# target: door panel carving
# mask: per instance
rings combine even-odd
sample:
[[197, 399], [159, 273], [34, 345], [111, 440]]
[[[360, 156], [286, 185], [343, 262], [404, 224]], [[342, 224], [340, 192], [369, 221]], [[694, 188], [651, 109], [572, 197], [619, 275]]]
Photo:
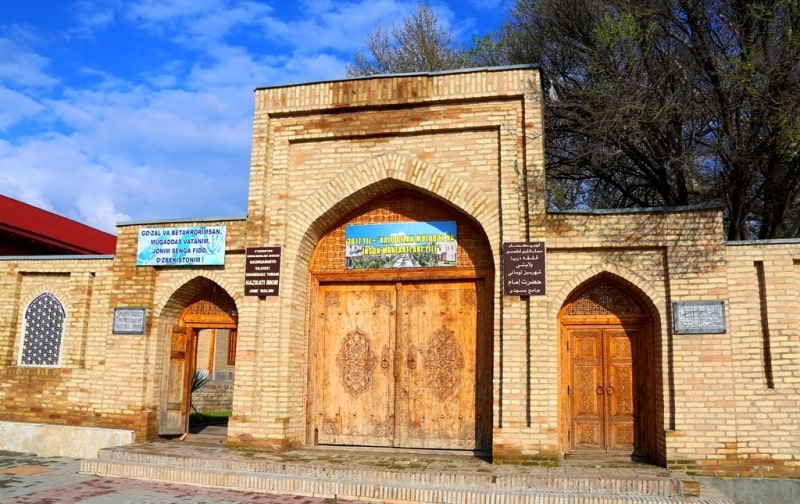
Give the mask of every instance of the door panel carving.
[[347, 286], [339, 285], [320, 286], [321, 305], [318, 323], [317, 354], [318, 370], [318, 411], [316, 423], [318, 442], [325, 444], [358, 444], [376, 446], [391, 446], [393, 427], [392, 409], [393, 377], [390, 366], [386, 366], [382, 348], [392, 348], [394, 335], [394, 286], [366, 285]]
[[[479, 337], [479, 310], [481, 295], [474, 280], [399, 284], [355, 284], [321, 285], [319, 291], [316, 355], [317, 383], [315, 427], [319, 444], [333, 444], [482, 450], [490, 437], [491, 421], [491, 404], [490, 393], [478, 398], [477, 350]], [[490, 369], [481, 376], [490, 376]]]
[[465, 449], [483, 449], [475, 439], [475, 423], [481, 407], [476, 407], [476, 342], [478, 338], [478, 298], [475, 282], [457, 282], [417, 283], [402, 285], [400, 293], [399, 333], [397, 351], [403, 353], [422, 353], [421, 359], [417, 357], [415, 366], [407, 366], [398, 370], [397, 403], [396, 446]]
[[571, 396], [573, 443], [573, 448], [580, 449], [598, 449], [602, 447], [604, 425], [603, 421], [602, 368], [602, 332], [598, 330], [571, 330], [570, 344], [573, 349], [571, 372], [571, 380], [573, 392]]
[[631, 451], [634, 446], [634, 413], [635, 409], [632, 341], [637, 337], [638, 327], [599, 327], [595, 328], [569, 328], [570, 368], [570, 385], [571, 449], [576, 450]]
[[637, 332], [634, 328], [606, 329], [605, 334], [605, 341], [608, 348], [606, 361], [606, 398], [608, 411], [607, 416], [609, 425], [608, 438], [608, 450], [632, 450], [634, 445], [633, 433], [634, 415], [633, 372], [633, 364], [631, 346], [631, 339], [636, 338]]

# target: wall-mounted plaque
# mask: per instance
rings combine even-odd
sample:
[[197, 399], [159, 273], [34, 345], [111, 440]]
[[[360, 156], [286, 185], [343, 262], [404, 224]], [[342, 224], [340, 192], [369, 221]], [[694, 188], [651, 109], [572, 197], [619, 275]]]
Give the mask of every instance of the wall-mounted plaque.
[[716, 334], [725, 333], [726, 329], [724, 306], [723, 301], [686, 301], [673, 303], [674, 327], [675, 334]]
[[146, 312], [145, 308], [115, 308], [114, 312], [113, 327], [113, 333], [118, 334], [143, 334], [145, 327], [145, 316]]
[[503, 244], [503, 274], [504, 294], [510, 296], [520, 296], [545, 295], [546, 280], [545, 273], [545, 244], [542, 240], [537, 242], [515, 242]]
[[281, 247], [249, 247], [246, 249], [245, 266], [245, 279], [244, 294], [251, 296], [277, 296], [279, 292], [281, 253]]

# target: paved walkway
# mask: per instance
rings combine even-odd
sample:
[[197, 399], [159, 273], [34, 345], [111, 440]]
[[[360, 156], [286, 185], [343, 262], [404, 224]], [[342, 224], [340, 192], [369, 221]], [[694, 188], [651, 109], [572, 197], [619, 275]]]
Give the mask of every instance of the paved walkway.
[[[44, 458], [29, 454], [0, 451], [0, 504], [53, 504], [60, 503], [119, 504], [228, 504], [244, 503], [265, 504], [329, 504], [333, 502], [329, 499], [245, 492], [118, 478], [110, 478], [79, 474], [81, 460], [68, 458]], [[337, 500], [342, 504], [356, 502]]]
[[691, 496], [684, 493], [692, 481], [665, 469], [646, 465], [622, 464], [616, 467], [566, 464], [555, 467], [531, 467], [493, 464], [471, 457], [407, 453], [349, 450], [304, 450], [282, 454], [233, 451], [219, 445], [170, 442], [158, 442], [101, 450], [99, 459], [43, 458], [34, 455], [0, 451], [0, 503], [15, 504], [83, 503], [98, 504], [198, 504], [203, 503], [340, 504], [372, 502], [425, 502], [445, 503], [622, 504], [634, 503], [733, 504], [716, 490], [704, 486]]

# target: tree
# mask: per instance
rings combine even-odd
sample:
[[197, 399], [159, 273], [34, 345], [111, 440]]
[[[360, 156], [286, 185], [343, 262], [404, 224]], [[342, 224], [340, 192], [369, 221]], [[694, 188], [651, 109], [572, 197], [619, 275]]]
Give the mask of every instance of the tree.
[[346, 66], [346, 72], [349, 77], [380, 74], [398, 73], [429, 72], [460, 68], [466, 64], [466, 51], [457, 48], [454, 42], [452, 32], [441, 25], [435, 13], [431, 7], [420, 1], [418, 9], [410, 15], [403, 18], [401, 24], [394, 24], [390, 30], [380, 26], [367, 37], [366, 43], [369, 54], [355, 52], [353, 63]]
[[669, 0], [610, 0], [602, 3], [591, 0], [517, 0], [509, 18], [491, 43], [485, 41], [477, 50], [493, 53], [482, 58], [504, 64], [540, 63], [545, 87], [546, 150], [550, 207], [635, 207], [710, 204], [724, 205], [728, 239], [794, 237], [800, 234], [800, 106], [800, 4], [794, 0]]

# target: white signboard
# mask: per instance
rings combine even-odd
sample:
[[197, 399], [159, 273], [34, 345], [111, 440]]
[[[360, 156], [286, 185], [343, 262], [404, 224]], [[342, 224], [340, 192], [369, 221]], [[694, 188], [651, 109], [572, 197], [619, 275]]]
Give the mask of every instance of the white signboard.
[[676, 334], [718, 334], [725, 333], [726, 329], [724, 306], [723, 301], [686, 301], [673, 303], [674, 323], [674, 329]]
[[113, 329], [113, 333], [118, 334], [143, 334], [145, 326], [145, 316], [146, 312], [145, 308], [115, 308], [114, 312]]

